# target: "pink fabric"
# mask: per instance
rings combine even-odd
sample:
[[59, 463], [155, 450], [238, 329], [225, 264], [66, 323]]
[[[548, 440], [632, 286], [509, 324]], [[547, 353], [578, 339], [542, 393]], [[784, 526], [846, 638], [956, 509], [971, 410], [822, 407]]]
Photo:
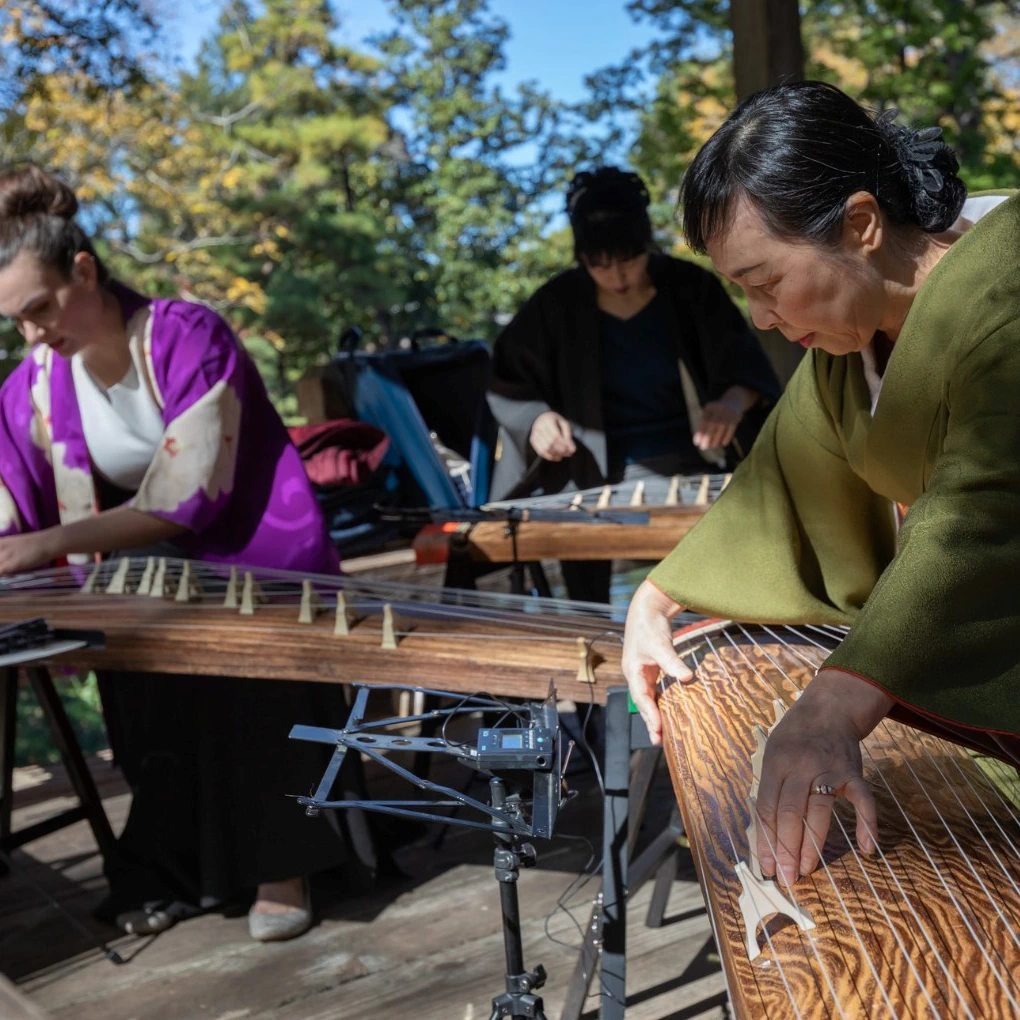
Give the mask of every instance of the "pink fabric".
[[388, 451], [390, 440], [382, 431], [366, 423], [348, 419], [341, 419], [314, 425], [291, 427], [288, 431], [304, 462], [306, 472], [313, 483], [323, 487], [362, 484], [376, 471]]

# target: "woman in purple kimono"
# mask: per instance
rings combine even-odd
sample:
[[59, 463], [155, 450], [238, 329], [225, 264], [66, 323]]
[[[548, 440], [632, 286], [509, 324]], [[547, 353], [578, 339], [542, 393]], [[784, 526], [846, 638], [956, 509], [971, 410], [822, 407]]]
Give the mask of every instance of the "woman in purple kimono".
[[[113, 551], [144, 550], [213, 561], [321, 573], [340, 567], [301, 461], [268, 397], [256, 368], [221, 317], [203, 306], [176, 300], [149, 300], [111, 280], [75, 218], [76, 198], [68, 187], [33, 165], [0, 172], [0, 314], [11, 317], [32, 348], [0, 390], [0, 575], [27, 571], [59, 561], [86, 562]], [[329, 825], [307, 824], [286, 794], [304, 790], [322, 763], [286, 737], [292, 722], [336, 724], [339, 693], [320, 684], [122, 673], [99, 678], [113, 752], [133, 790], [133, 801], [116, 862], [107, 867], [112, 892], [101, 910], [127, 930], [145, 934], [258, 889], [248, 920], [253, 938], [268, 940], [300, 935], [310, 924], [307, 876], [341, 862], [343, 846]]]

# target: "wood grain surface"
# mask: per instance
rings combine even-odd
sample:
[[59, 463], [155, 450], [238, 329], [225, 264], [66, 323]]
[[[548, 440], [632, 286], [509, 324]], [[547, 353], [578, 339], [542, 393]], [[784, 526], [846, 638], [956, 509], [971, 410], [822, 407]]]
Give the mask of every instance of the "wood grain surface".
[[[156, 599], [140, 595], [82, 594], [72, 587], [64, 590], [0, 590], [0, 625], [43, 616], [52, 628], [96, 628], [106, 633], [104, 650], [86, 649], [60, 657], [57, 666], [348, 683], [408, 684], [462, 692], [486, 691], [508, 697], [545, 698], [552, 682], [560, 698], [604, 703], [608, 686], [623, 682], [620, 666], [622, 624], [605, 619], [543, 614], [541, 600], [517, 599], [520, 610], [487, 613], [483, 608], [394, 601], [397, 646], [383, 649], [383, 600], [348, 595], [358, 614], [347, 636], [335, 634], [335, 594], [322, 591], [322, 607], [311, 624], [298, 623], [300, 593], [275, 594], [249, 617], [222, 606], [222, 597], [208, 594], [199, 603], [178, 603], [169, 597]], [[484, 595], [472, 594], [476, 603], [485, 603]], [[584, 651], [591, 669], [582, 670]], [[578, 680], [579, 670], [593, 682]]]
[[795, 883], [792, 896], [818, 926], [805, 933], [785, 917], [776, 914], [757, 927], [761, 955], [751, 964], [747, 953], [734, 864], [747, 859], [753, 725], [768, 727], [775, 721], [774, 698], [789, 705], [839, 638], [816, 629], [771, 628], [767, 633], [725, 624], [725, 628], [689, 636], [677, 647], [697, 669], [696, 679], [688, 685], [672, 684], [661, 693], [666, 754], [726, 971], [735, 1015], [740, 1020], [923, 1018], [996, 1020], [1020, 1016], [1020, 825], [1017, 814], [963, 749], [912, 729], [884, 721], [864, 743], [864, 770], [878, 801], [880, 854], [868, 859], [855, 852], [853, 810], [840, 800], [824, 854], [824, 866]]
[[[626, 559], [657, 561], [665, 557], [701, 518], [709, 506], [643, 507], [631, 508], [650, 516], [644, 524], [610, 523], [524, 521], [516, 525], [515, 537], [502, 522], [488, 521], [475, 524], [451, 536], [451, 547], [466, 552], [475, 561], [498, 563], [526, 562], [544, 559], [575, 560]], [[613, 512], [625, 514], [628, 508], [614, 508]]]

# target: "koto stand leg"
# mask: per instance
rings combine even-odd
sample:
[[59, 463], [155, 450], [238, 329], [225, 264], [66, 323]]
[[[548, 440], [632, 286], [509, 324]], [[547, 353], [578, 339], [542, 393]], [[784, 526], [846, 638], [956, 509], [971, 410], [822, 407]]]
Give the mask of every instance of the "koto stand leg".
[[[10, 838], [13, 791], [13, 775], [16, 733], [15, 728], [17, 705], [17, 670], [8, 667], [0, 670], [0, 847], [7, 847]], [[5, 865], [0, 864], [0, 874], [5, 874], [7, 870]]]
[[552, 596], [551, 589], [546, 575], [540, 561], [534, 561], [527, 564], [532, 581], [533, 589], [538, 596], [548, 598]]
[[603, 909], [600, 1020], [623, 1020], [625, 1008], [626, 980], [626, 922], [629, 804], [630, 718], [627, 687], [614, 687], [609, 689], [607, 698], [605, 772], [606, 799], [603, 832]]
[[[116, 841], [98, 793], [48, 670], [42, 667], [35, 666], [27, 668], [26, 673], [37, 699], [45, 714], [55, 743], [60, 753], [80, 803], [78, 807], [13, 834], [7, 832], [2, 849], [18, 846], [54, 831], [83, 818], [88, 821], [102, 855], [108, 862], [114, 855]], [[13, 756], [13, 745], [9, 753]]]
[[[517, 887], [520, 868], [535, 867], [537, 859], [533, 846], [527, 843], [521, 844], [517, 838], [509, 834], [509, 824], [496, 820], [494, 860], [495, 876], [499, 884], [506, 967], [504, 992], [493, 999], [490, 1020], [547, 1020], [542, 998], [534, 994], [546, 982], [546, 972], [540, 963], [530, 972], [525, 967], [521, 934], [519, 902]], [[495, 777], [490, 780], [491, 804], [493, 808], [503, 808], [507, 800], [503, 780]]]

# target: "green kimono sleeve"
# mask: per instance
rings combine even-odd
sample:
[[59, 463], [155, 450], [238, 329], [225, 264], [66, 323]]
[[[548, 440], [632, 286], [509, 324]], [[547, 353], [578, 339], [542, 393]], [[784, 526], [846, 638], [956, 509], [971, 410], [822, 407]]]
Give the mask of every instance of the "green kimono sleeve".
[[899, 552], [879, 581], [844, 643], [829, 658], [827, 665], [851, 671], [886, 688], [893, 697], [937, 719], [1000, 733], [1020, 734], [1020, 354], [1020, 324], [1014, 320], [979, 343], [948, 375], [947, 398], [949, 415], [944, 442], [924, 493], [912, 505], [901, 532]]
[[805, 358], [764, 426], [750, 453], [710, 511], [651, 573], [648, 578], [671, 598], [695, 611], [745, 622], [850, 624], [867, 599], [895, 550], [895, 524], [891, 502], [876, 495], [850, 468], [831, 415], [821, 400], [814, 356]]

